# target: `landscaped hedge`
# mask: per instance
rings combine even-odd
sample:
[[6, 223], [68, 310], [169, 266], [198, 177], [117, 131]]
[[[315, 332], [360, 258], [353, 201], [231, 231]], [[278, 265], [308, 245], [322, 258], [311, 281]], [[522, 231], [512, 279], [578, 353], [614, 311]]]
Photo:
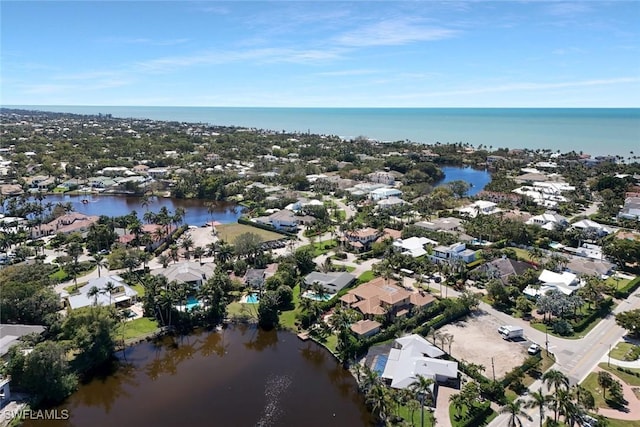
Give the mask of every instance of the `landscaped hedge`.
[[164, 243], [162, 243], [159, 247], [154, 250], [154, 256], [158, 256], [164, 252], [174, 241], [188, 229], [188, 225], [186, 224], [176, 229], [170, 236], [168, 236]]
[[629, 282], [622, 288], [618, 290], [616, 290], [615, 295], [616, 298], [626, 298], [637, 289], [640, 285], [640, 276], [639, 276]]
[[538, 355], [529, 357], [525, 360], [523, 364], [514, 368], [506, 374], [504, 378], [500, 381], [505, 389], [518, 377], [520, 373], [524, 374], [530, 370], [538, 365], [541, 361], [541, 357], [538, 353]]
[[493, 411], [490, 405], [490, 402], [481, 403], [481, 407], [477, 407], [474, 412], [473, 416], [458, 423], [457, 425], [460, 427], [475, 427], [483, 425], [486, 425], [486, 419], [491, 415]]
[[286, 232], [282, 230], [278, 230], [274, 227], [269, 225], [254, 222], [243, 217], [241, 217], [236, 221], [240, 224], [242, 224], [270, 231], [288, 236], [295, 236], [296, 234], [294, 233]]
[[606, 314], [610, 312], [613, 304], [613, 300], [611, 298], [607, 298], [602, 304], [599, 310], [594, 311], [587, 316], [583, 318], [578, 322], [574, 324], [572, 322], [573, 331], [578, 333], [583, 331], [594, 322], [597, 318], [603, 318]]

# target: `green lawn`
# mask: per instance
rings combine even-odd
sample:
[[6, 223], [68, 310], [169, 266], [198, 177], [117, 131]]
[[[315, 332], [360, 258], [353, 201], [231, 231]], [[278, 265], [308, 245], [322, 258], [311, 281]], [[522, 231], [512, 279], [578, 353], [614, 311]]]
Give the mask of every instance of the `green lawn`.
[[145, 293], [145, 289], [143, 285], [139, 283], [135, 283], [137, 284], [130, 285], [128, 285], [138, 293], [138, 298], [140, 298], [144, 297]]
[[[587, 377], [581, 384], [584, 388], [592, 392], [595, 402], [596, 408], [606, 408], [617, 409], [615, 408], [611, 408], [606, 402], [603, 396], [602, 390], [598, 383], [597, 377], [597, 373], [591, 372]], [[622, 379], [618, 374], [617, 370], [616, 372], [612, 372], [613, 379]]]
[[[469, 409], [465, 404], [461, 409], [459, 416], [457, 409], [452, 406], [454, 405], [449, 405], [449, 414], [452, 427], [466, 427], [469, 421], [468, 416]], [[476, 420], [472, 427], [483, 426], [488, 425], [490, 421], [494, 419], [497, 415], [496, 411], [492, 411], [486, 418]]]
[[281, 312], [279, 319], [280, 326], [287, 329], [292, 330], [296, 330], [295, 323], [297, 314], [301, 312], [299, 307], [300, 297], [300, 287], [298, 283], [293, 289], [293, 299], [294, 309], [286, 311]]
[[625, 342], [619, 342], [616, 346], [609, 354], [610, 357], [621, 361], [626, 360], [625, 355], [629, 353], [631, 349], [635, 348], [635, 345]]
[[373, 271], [371, 270], [370, 270], [363, 272], [358, 278], [357, 283], [359, 284], [368, 282], [374, 278], [375, 276]]
[[337, 335], [331, 332], [324, 343], [324, 344], [331, 352], [336, 353], [337, 343]]
[[67, 280], [68, 276], [68, 275], [61, 267], [59, 270], [49, 275], [49, 277], [57, 283], [63, 282], [63, 281]]
[[279, 240], [285, 237], [284, 235], [267, 230], [243, 224], [234, 223], [232, 224], [222, 224], [216, 228], [219, 238], [231, 244], [233, 244], [238, 236], [245, 233], [253, 233], [258, 235], [265, 241]]
[[233, 302], [227, 305], [227, 315], [232, 318], [237, 317], [246, 317], [250, 320], [257, 320], [257, 304], [246, 304], [238, 302]]
[[607, 417], [608, 423], [608, 427], [640, 427], [640, 420], [636, 421], [627, 421], [608, 418]]
[[[542, 360], [541, 364], [539, 366], [538, 371], [542, 373], [546, 372], [555, 362], [555, 361], [551, 356], [546, 354], [546, 350], [543, 348], [540, 353]], [[523, 381], [523, 384], [528, 387], [535, 382], [536, 378], [532, 376], [529, 372], [527, 372]], [[544, 347], [544, 345], [541, 346]]]
[[620, 289], [627, 285], [627, 284], [632, 280], [619, 278], [617, 279], [613, 277], [609, 277], [609, 278], [605, 280], [605, 284], [611, 286], [612, 286], [616, 289]]
[[[125, 340], [140, 338], [142, 338], [151, 334], [157, 330], [159, 326], [156, 320], [142, 317], [131, 321], [125, 322], [124, 327], [124, 336]], [[117, 327], [116, 332], [116, 336], [118, 339], [122, 337], [122, 329], [123, 325], [121, 322]]]
[[518, 258], [519, 259], [531, 262], [532, 260], [529, 251], [524, 249], [512, 247], [508, 248], [514, 250]]
[[587, 335], [602, 319], [601, 317], [596, 317], [585, 329], [580, 332], [575, 332], [570, 335], [564, 335], [562, 336], [554, 333], [551, 327], [546, 328], [544, 323], [531, 323], [530, 325], [534, 328], [542, 332], [547, 331], [548, 335], [554, 336], [567, 339], [580, 339]]
[[333, 239], [329, 240], [325, 240], [321, 242], [315, 241], [312, 246], [311, 244], [302, 246], [298, 249], [313, 249], [313, 256], [316, 257], [327, 253], [333, 249], [337, 247], [337, 242]]
[[[622, 380], [631, 386], [640, 386], [640, 377], [618, 370], [614, 365], [608, 366], [607, 363], [600, 363], [598, 366], [603, 369], [608, 371]], [[640, 369], [627, 368], [631, 371], [640, 374]]]
[[[405, 420], [409, 422], [411, 426], [421, 427], [421, 413], [420, 409], [414, 411], [412, 420], [411, 411], [405, 406], [400, 406], [399, 410], [397, 414]], [[424, 410], [424, 427], [431, 427], [435, 426], [435, 421], [432, 413], [426, 407]], [[395, 407], [394, 412], [395, 414]]]

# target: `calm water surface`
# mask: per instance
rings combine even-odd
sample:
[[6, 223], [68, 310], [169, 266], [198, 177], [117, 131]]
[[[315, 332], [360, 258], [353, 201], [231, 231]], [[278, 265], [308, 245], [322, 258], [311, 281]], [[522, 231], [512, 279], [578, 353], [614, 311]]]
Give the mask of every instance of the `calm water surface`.
[[91, 426], [95, 427], [132, 426], [235, 426], [319, 426], [371, 426], [371, 418], [357, 389], [355, 380], [325, 349], [309, 341], [303, 343], [292, 333], [281, 331], [263, 331], [254, 327], [240, 325], [231, 327], [220, 332], [202, 332], [175, 339], [168, 339], [161, 344], [143, 343], [128, 349], [125, 356], [120, 355], [123, 365], [114, 375], [82, 385], [59, 409], [68, 409], [71, 417], [66, 421], [37, 421], [25, 423], [28, 427], [49, 426]]
[[473, 196], [480, 192], [491, 180], [491, 175], [487, 170], [481, 169], [477, 169], [466, 167], [445, 166], [440, 168], [445, 174], [445, 178], [437, 185], [443, 185], [451, 181], [462, 180], [468, 182], [471, 186], [467, 194], [469, 196]]
[[[213, 220], [223, 223], [235, 223], [242, 212], [242, 207], [228, 202], [215, 202], [210, 212], [209, 201], [194, 199], [152, 198], [147, 207], [141, 205], [142, 198], [137, 197], [102, 195], [88, 195], [84, 196], [62, 195], [47, 195], [42, 203], [71, 203], [74, 211], [90, 215], [124, 216], [135, 210], [141, 220], [147, 209], [157, 213], [164, 205], [173, 214], [178, 207], [185, 209], [185, 222], [190, 225], [201, 226], [207, 222]], [[84, 198], [89, 203], [81, 203]]]

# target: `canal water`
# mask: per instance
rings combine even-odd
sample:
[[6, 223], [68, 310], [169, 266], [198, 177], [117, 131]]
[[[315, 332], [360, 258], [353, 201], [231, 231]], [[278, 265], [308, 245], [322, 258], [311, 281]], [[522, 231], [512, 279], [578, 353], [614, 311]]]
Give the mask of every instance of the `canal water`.
[[116, 195], [66, 195], [52, 194], [46, 196], [42, 203], [51, 202], [54, 206], [58, 203], [71, 203], [74, 211], [89, 215], [124, 216], [135, 210], [141, 220], [147, 210], [157, 213], [164, 205], [172, 215], [178, 207], [185, 209], [185, 222], [190, 225], [201, 226], [212, 220], [224, 223], [235, 223], [240, 216], [243, 208], [233, 203], [227, 202], [214, 202], [197, 199], [181, 199], [154, 197], [150, 199], [148, 206], [142, 206], [142, 197], [135, 197]]
[[467, 194], [469, 196], [474, 196], [478, 193], [483, 190], [486, 185], [491, 181], [491, 176], [490, 172], [484, 169], [476, 169], [469, 167], [445, 166], [440, 168], [445, 174], [445, 178], [437, 184], [438, 186], [446, 184], [453, 181], [461, 180], [465, 181], [471, 185]]
[[258, 426], [262, 427], [277, 426], [372, 426], [372, 420], [357, 389], [355, 380], [333, 357], [327, 350], [310, 341], [303, 342], [290, 332], [280, 331], [263, 331], [253, 326], [236, 325], [219, 332], [201, 332], [180, 338], [167, 338], [159, 344], [145, 342], [127, 349], [125, 354], [119, 353], [122, 365], [115, 373], [83, 385], [57, 410], [68, 409], [71, 419], [64, 421], [33, 421], [23, 424], [30, 427], [51, 426], [91, 426], [95, 427], [130, 426]]

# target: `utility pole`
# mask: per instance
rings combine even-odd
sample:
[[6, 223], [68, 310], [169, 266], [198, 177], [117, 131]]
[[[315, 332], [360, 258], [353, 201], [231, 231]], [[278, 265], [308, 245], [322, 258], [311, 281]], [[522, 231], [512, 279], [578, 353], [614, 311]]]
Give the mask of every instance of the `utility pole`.
[[608, 361], [607, 366], [610, 367], [611, 351], [611, 344], [609, 344], [608, 359]]
[[495, 370], [494, 359], [492, 356], [491, 360], [493, 376], [493, 381], [495, 381]]

